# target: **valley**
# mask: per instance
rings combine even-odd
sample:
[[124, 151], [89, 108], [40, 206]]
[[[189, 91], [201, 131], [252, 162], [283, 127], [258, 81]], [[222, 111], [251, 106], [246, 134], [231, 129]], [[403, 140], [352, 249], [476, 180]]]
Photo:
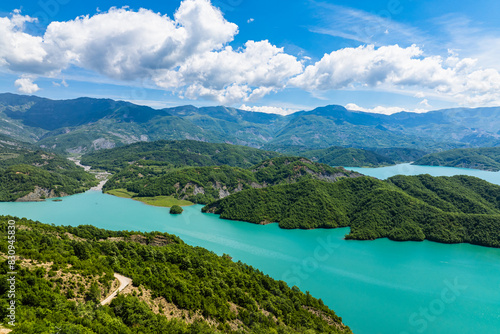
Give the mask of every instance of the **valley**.
[[[347, 264], [363, 257], [373, 260], [381, 241], [384, 245], [383, 254], [400, 247], [422, 249], [439, 243], [443, 254], [454, 259], [453, 247], [463, 247], [469, 266], [474, 264], [469, 246], [477, 245], [495, 252], [500, 246], [500, 186], [472, 176], [397, 175], [399, 170], [426, 170], [424, 165], [453, 166], [495, 170], [496, 148], [475, 148], [485, 143], [495, 146], [496, 135], [485, 129], [476, 141], [472, 134], [450, 141], [433, 134], [442, 119], [442, 131], [467, 131], [459, 124], [465, 113], [495, 113], [494, 109], [437, 111], [420, 116], [401, 113], [390, 116], [349, 111], [339, 106], [329, 106], [285, 116], [258, 113], [223, 107], [180, 107], [158, 110], [113, 100], [83, 99], [60, 101], [6, 94], [0, 96], [0, 118], [6, 121], [0, 124], [0, 209], [11, 216], [2, 216], [4, 237], [6, 220], [17, 221], [20, 240], [34, 240], [20, 246], [21, 255], [37, 265], [22, 269], [20, 278], [34, 283], [21, 289], [36, 289], [53, 301], [20, 299], [26, 308], [20, 330], [49, 329], [61, 322], [66, 330], [108, 328], [111, 320], [123, 334], [136, 325], [146, 333], [161, 328], [166, 331], [220, 333], [352, 333], [371, 333], [357, 314], [359, 303], [372, 304], [354, 291], [370, 290], [376, 296], [382, 284], [391, 301], [384, 313], [392, 308], [410, 311], [413, 304], [403, 305], [395, 287], [378, 281], [371, 272], [360, 272]], [[335, 245], [332, 251], [326, 248], [328, 269], [313, 276], [303, 272], [301, 261], [317, 251], [318, 245]], [[132, 280], [127, 288], [100, 307], [101, 301], [119, 287], [114, 282], [116, 274]], [[32, 308], [50, 309], [58, 302], [57, 321], [50, 317], [28, 318]], [[406, 261], [417, 261], [410, 253], [396, 262], [400, 286], [408, 278], [404, 269]], [[462, 311], [474, 307], [475, 292], [460, 304]], [[404, 317], [389, 321], [389, 327], [378, 329], [404, 328]], [[91, 323], [80, 320], [82, 307], [97, 320]], [[330, 263], [340, 244], [345, 261]], [[365, 264], [369, 270], [388, 270], [382, 265]], [[376, 170], [392, 170], [388, 178], [377, 175]], [[331, 309], [340, 310], [347, 315], [347, 323]], [[436, 287], [431, 281], [425, 281], [424, 292]], [[437, 119], [432, 129], [427, 127], [428, 117]], [[78, 287], [67, 282], [82, 276]], [[361, 243], [370, 250], [358, 253]], [[13, 132], [12, 123], [25, 130]], [[2, 240], [0, 250], [5, 255], [6, 245]], [[469, 328], [462, 323], [454, 332]], [[454, 264], [449, 270], [464, 270]], [[420, 298], [418, 292], [406, 298]], [[365, 308], [362, 314], [369, 314], [372, 308]], [[486, 326], [496, 326], [490, 318]], [[317, 267], [323, 262], [313, 258]], [[240, 261], [255, 265], [258, 270]], [[372, 316], [383, 317], [378, 311]]]

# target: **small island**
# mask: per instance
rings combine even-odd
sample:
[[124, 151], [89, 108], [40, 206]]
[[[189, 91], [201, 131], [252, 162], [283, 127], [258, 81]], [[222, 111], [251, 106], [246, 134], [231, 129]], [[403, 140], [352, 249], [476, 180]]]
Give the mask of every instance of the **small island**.
[[170, 214], [181, 214], [183, 211], [183, 209], [178, 205], [173, 205], [170, 209]]

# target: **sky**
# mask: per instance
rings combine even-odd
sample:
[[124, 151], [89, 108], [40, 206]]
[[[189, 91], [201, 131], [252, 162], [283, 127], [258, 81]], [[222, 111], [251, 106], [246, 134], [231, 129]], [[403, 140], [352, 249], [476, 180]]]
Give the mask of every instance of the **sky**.
[[417, 112], [456, 107], [500, 106], [500, 21], [497, 16], [500, 11], [500, 2], [492, 0], [442, 0], [438, 1], [416, 0], [327, 1], [313, 0], [282, 1], [272, 0], [188, 0], [178, 1], [38, 0], [34, 1], [1, 1], [0, 6], [0, 91], [40, 96], [55, 99], [69, 99], [84, 96], [122, 100], [159, 108], [190, 104], [196, 106], [225, 105], [249, 110], [285, 114], [331, 104], [343, 105], [349, 109], [389, 114], [403, 110]]

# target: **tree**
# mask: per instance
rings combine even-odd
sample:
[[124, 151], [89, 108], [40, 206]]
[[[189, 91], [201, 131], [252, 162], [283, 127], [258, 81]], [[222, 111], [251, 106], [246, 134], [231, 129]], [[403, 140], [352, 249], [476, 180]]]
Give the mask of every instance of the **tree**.
[[180, 214], [184, 211], [183, 210], [180, 206], [176, 205], [173, 205], [170, 209], [170, 214]]

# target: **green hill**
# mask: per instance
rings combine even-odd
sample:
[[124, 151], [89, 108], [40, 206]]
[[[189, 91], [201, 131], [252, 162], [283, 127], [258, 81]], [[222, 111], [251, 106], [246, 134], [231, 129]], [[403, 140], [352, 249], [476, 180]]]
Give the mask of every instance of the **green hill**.
[[341, 168], [334, 168], [324, 164], [315, 163], [304, 158], [294, 157], [278, 157], [266, 160], [252, 167], [246, 169], [224, 165], [220, 166], [193, 167], [174, 169], [160, 169], [156, 167], [148, 167], [136, 164], [128, 167], [111, 177], [104, 187], [104, 191], [108, 192], [114, 189], [124, 189], [135, 197], [172, 196], [178, 199], [185, 199], [198, 203], [209, 203], [217, 199], [223, 198], [233, 193], [246, 189], [267, 187], [272, 185], [293, 183], [309, 179], [319, 179], [332, 182], [345, 177], [355, 177], [361, 175]]
[[74, 194], [87, 190], [98, 183], [95, 177], [61, 156], [36, 149], [32, 149], [29, 144], [20, 143], [10, 139], [0, 142], [0, 201], [30, 200], [29, 201]]
[[250, 189], [234, 194], [204, 207], [202, 211], [220, 214], [220, 218], [246, 221], [259, 224], [277, 221], [282, 228], [320, 228], [351, 227], [351, 232], [345, 238], [367, 240], [386, 237], [395, 240], [430, 240], [447, 243], [465, 242], [500, 248], [500, 187], [477, 178], [466, 176], [442, 177], [432, 177], [428, 175], [418, 176], [396, 176], [384, 181], [368, 177], [348, 178], [332, 183], [314, 180], [259, 189]]
[[175, 141], [169, 141], [161, 140], [154, 142], [146, 142], [136, 143], [125, 146], [93, 153], [83, 156], [81, 162], [85, 165], [89, 165], [95, 168], [103, 169], [114, 172], [118, 171], [134, 162], [146, 166], [159, 166], [171, 168], [189, 166], [206, 166], [227, 165], [237, 167], [249, 167], [265, 159], [271, 158], [280, 155], [274, 152], [265, 151], [249, 147], [217, 143], [210, 143], [191, 140]]
[[[176, 236], [158, 232], [146, 233], [122, 231], [117, 232], [104, 230], [92, 226], [66, 227], [49, 225], [8, 216], [0, 216], [0, 279], [5, 283], [11, 269], [8, 260], [8, 220], [14, 220], [16, 227], [16, 317], [17, 321], [12, 333], [97, 333], [136, 334], [161, 333], [178, 334], [201, 333], [289, 333], [293, 334], [332, 333], [352, 333], [337, 315], [319, 300], [295, 287], [289, 288], [285, 282], [275, 280], [246, 264], [233, 262], [228, 255], [219, 256], [202, 248], [187, 245]], [[101, 306], [99, 302], [117, 288], [114, 273], [119, 273], [132, 279], [132, 285], [123, 291], [107, 305]], [[0, 320], [7, 325], [9, 285], [3, 283], [0, 287]]]
[[429, 152], [421, 150], [409, 148], [365, 148], [369, 151], [372, 151], [377, 154], [385, 157], [397, 163], [401, 163], [414, 162], [427, 154]]
[[325, 149], [301, 152], [301, 156], [303, 156], [317, 162], [327, 164], [331, 166], [367, 167], [375, 167], [395, 164], [395, 162], [389, 158], [373, 152], [365, 150], [353, 148], [333, 147]]
[[417, 165], [440, 166], [452, 167], [471, 168], [492, 171], [500, 171], [500, 147], [494, 147], [490, 148], [479, 148], [457, 149], [436, 153], [429, 154], [415, 161], [413, 164]]

